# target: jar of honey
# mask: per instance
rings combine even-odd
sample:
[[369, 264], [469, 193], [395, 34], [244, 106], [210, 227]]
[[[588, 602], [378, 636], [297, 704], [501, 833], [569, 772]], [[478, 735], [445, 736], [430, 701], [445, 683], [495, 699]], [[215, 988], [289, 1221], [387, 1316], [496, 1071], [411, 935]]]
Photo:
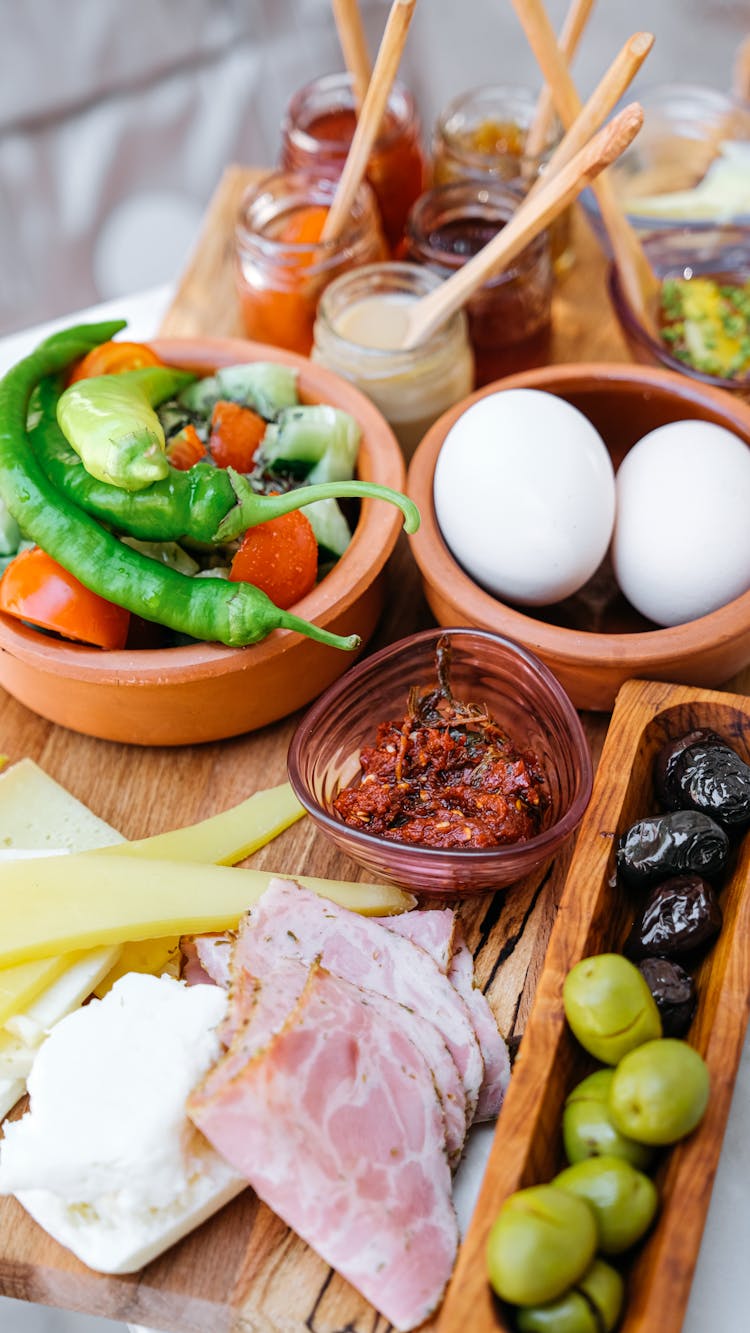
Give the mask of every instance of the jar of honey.
[[[525, 152], [526, 137], [533, 121], [537, 99], [529, 89], [511, 85], [490, 85], [474, 89], [456, 98], [445, 108], [436, 125], [433, 140], [433, 177], [435, 186], [453, 181], [478, 178], [510, 184], [525, 193], [541, 174], [559, 138], [559, 126], [555, 125], [554, 135], [541, 153], [529, 155]], [[566, 210], [549, 226], [553, 262], [557, 274], [566, 271], [572, 261], [570, 210]]]
[[306, 174], [277, 172], [244, 194], [235, 231], [235, 274], [243, 324], [247, 337], [307, 355], [312, 347], [315, 316], [320, 296], [329, 282], [351, 268], [387, 258], [377, 206], [371, 189], [363, 182], [355, 199], [348, 223], [336, 239], [324, 243], [319, 238], [334, 195], [336, 182], [328, 178], [316, 178]]
[[[283, 169], [338, 177], [343, 168], [356, 125], [356, 107], [351, 78], [346, 72], [320, 77], [299, 90], [289, 102], [282, 124], [281, 165]], [[380, 133], [370, 157], [367, 178], [375, 193], [380, 209], [385, 237], [391, 252], [395, 250], [401, 240], [409, 209], [425, 187], [426, 165], [421, 146], [421, 130], [413, 98], [401, 85], [395, 83], [390, 94]]]
[[[503, 376], [549, 362], [553, 278], [549, 238], [547, 231], [541, 233], [501, 272], [486, 282], [466, 304], [468, 327], [476, 364], [476, 382], [479, 387]], [[499, 232], [516, 210], [524, 197], [519, 191], [496, 182], [456, 181], [430, 190], [416, 202], [407, 221], [406, 258], [428, 266], [444, 278], [463, 265]]]
[[473, 359], [464, 312], [460, 310], [419, 346], [404, 350], [400, 345], [406, 330], [410, 305], [440, 285], [441, 279], [427, 267], [395, 262], [368, 266], [344, 275], [326, 289], [319, 307], [315, 326], [312, 358], [356, 384], [378, 406], [397, 436], [408, 460], [426, 431], [441, 414], [472, 391], [474, 378]]

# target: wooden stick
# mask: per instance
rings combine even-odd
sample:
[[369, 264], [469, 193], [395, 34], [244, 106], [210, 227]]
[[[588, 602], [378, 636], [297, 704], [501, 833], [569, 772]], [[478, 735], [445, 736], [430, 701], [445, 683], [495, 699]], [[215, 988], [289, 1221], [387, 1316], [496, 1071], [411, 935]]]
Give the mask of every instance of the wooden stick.
[[[583, 32], [590, 16], [595, 0], [571, 0], [558, 40], [558, 48], [567, 66], [571, 64]], [[546, 147], [554, 112], [554, 101], [548, 84], [545, 82], [539, 97], [532, 122], [527, 135], [524, 150], [524, 156], [534, 158], [540, 155]]]
[[408, 327], [400, 347], [411, 348], [422, 342], [468, 300], [475, 290], [525, 248], [603, 169], [617, 158], [633, 140], [644, 120], [640, 104], [633, 103], [625, 108], [582, 149], [549, 181], [545, 180], [532, 199], [527, 197], [503, 229], [469, 261], [436, 289], [415, 303], [409, 314]]
[[366, 170], [371, 151], [377, 137], [393, 83], [397, 72], [415, 5], [416, 0], [393, 0], [371, 78], [340, 180], [321, 235], [322, 241], [331, 241], [338, 235], [350, 213], [355, 196]]
[[542, 183], [552, 178], [585, 144], [604, 122], [631, 83], [654, 43], [653, 34], [646, 32], [640, 32], [633, 35], [624, 45], [607, 70], [546, 166], [543, 175], [539, 176], [529, 192], [529, 196], [538, 191]]
[[334, 18], [346, 68], [351, 76], [356, 107], [359, 114], [366, 95], [371, 75], [371, 63], [360, 10], [357, 0], [332, 0]]
[[[623, 288], [634, 312], [649, 331], [655, 332], [655, 311], [660, 285], [635, 234], [617, 200], [607, 177], [603, 175], [593, 186], [604, 224], [609, 236]], [[542, 0], [512, 0], [515, 11], [551, 91], [557, 112], [567, 131], [581, 110], [582, 104], [569, 71], [559, 52], [556, 39]]]
[[737, 51], [733, 69], [732, 89], [734, 96], [750, 103], [750, 35], [740, 45]]

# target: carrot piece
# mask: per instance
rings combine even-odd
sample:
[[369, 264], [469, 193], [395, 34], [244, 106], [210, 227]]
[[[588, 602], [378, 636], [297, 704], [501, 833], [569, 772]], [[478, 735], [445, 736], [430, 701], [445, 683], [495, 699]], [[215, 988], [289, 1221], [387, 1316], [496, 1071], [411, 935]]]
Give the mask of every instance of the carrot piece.
[[189, 424], [169, 439], [166, 448], [166, 455], [171, 465], [176, 469], [186, 471], [204, 458], [206, 452], [205, 447], [193, 425]]
[[266, 423], [260, 415], [251, 409], [233, 402], [220, 400], [213, 409], [208, 449], [215, 464], [220, 467], [233, 467], [236, 471], [244, 473], [250, 472], [254, 466], [255, 454], [265, 435]]

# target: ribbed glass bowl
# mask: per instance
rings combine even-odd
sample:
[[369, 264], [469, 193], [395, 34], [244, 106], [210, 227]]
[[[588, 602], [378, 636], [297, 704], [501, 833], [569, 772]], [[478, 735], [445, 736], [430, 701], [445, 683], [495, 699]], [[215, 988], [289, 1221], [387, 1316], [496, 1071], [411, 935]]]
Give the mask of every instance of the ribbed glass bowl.
[[[388, 879], [415, 892], [461, 896], [507, 888], [553, 856], [579, 823], [591, 795], [592, 760], [578, 714], [555, 676], [531, 653], [508, 638], [490, 632], [466, 628], [432, 629], [404, 639], [369, 657], [330, 687], [304, 716], [291, 742], [288, 759], [288, 776], [296, 794], [321, 831], [344, 853], [362, 865], [374, 880]], [[483, 704], [520, 749], [532, 748], [545, 771], [549, 804], [541, 831], [529, 841], [487, 849], [436, 849], [400, 843], [347, 826], [336, 814], [332, 804], [339, 791], [358, 779], [361, 747], [374, 743], [378, 723], [405, 715], [410, 686], [434, 683], [436, 644], [443, 634], [451, 640], [451, 686], [458, 700]]]

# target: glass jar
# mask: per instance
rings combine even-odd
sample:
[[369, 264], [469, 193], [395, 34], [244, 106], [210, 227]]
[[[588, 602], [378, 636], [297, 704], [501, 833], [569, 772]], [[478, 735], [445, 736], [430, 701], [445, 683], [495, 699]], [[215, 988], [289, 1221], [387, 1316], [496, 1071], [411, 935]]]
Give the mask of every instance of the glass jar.
[[[470, 90], [450, 102], [438, 119], [433, 138], [433, 183], [439, 185], [453, 181], [479, 178], [508, 183], [525, 193], [542, 172], [559, 138], [559, 126], [542, 153], [527, 156], [524, 151], [525, 139], [534, 118], [537, 98], [529, 89], [512, 85], [489, 85]], [[568, 208], [550, 225], [550, 239], [555, 270], [559, 273], [565, 272], [572, 262], [571, 217]]]
[[312, 347], [315, 312], [326, 284], [353, 267], [386, 258], [386, 251], [373, 192], [364, 183], [357, 193], [348, 223], [337, 239], [325, 243], [317, 239], [335, 191], [335, 181], [299, 173], [278, 172], [264, 179], [244, 195], [235, 232], [236, 281], [245, 333], [253, 339], [307, 355]]
[[406, 458], [410, 458], [425, 432], [442, 413], [469, 394], [473, 387], [474, 367], [465, 314], [459, 311], [417, 348], [404, 350], [394, 346], [404, 328], [408, 306], [440, 285], [440, 278], [428, 268], [396, 262], [369, 266], [347, 274], [327, 288], [319, 307], [315, 326], [312, 358], [356, 384], [377, 406], [389, 422], [401, 444]]
[[[301, 89], [290, 100], [282, 123], [281, 166], [287, 170], [302, 170], [337, 178], [342, 171], [356, 124], [356, 107], [351, 77], [344, 72], [318, 78]], [[421, 130], [413, 98], [401, 85], [395, 82], [389, 98], [382, 128], [370, 158], [367, 179], [375, 192], [388, 245], [393, 252], [401, 240], [409, 209], [425, 187], [426, 165], [421, 146]]]
[[[478, 387], [523, 369], [548, 363], [551, 337], [551, 304], [553, 283], [549, 236], [545, 230], [501, 272], [484, 284], [466, 304], [469, 334], [474, 353]], [[499, 232], [516, 210], [524, 195], [507, 185], [476, 181], [458, 181], [437, 187], [420, 197], [408, 217], [406, 236], [406, 258], [428, 266], [444, 278], [463, 265]]]

